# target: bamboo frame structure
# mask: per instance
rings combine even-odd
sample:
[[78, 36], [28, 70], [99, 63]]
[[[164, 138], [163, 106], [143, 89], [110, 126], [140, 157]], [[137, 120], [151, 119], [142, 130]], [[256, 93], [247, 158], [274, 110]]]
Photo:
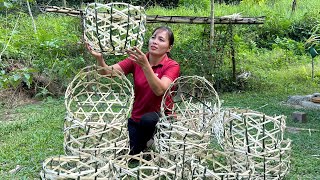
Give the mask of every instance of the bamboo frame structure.
[[70, 124], [69, 121], [65, 121], [64, 136], [64, 149], [66, 154], [72, 156], [83, 156], [81, 157], [93, 156], [105, 159], [109, 159], [114, 158], [120, 154], [129, 154], [129, 141], [126, 124], [121, 122], [117, 123], [106, 123], [88, 122], [82, 127], [81, 123], [75, 123], [73, 122], [70, 126], [65, 124]]
[[231, 169], [226, 158], [233, 155], [211, 149], [206, 151], [207, 155], [202, 152], [202, 159], [190, 158], [185, 161], [173, 161], [161, 154], [151, 151], [133, 155], [120, 155], [112, 159], [105, 159], [103, 160], [92, 156], [88, 157], [74, 156], [60, 156], [48, 158], [43, 164], [43, 169], [40, 174], [42, 179], [119, 179], [123, 180], [136, 179], [154, 180], [159, 179], [193, 179], [198, 180], [207, 178], [220, 180], [225, 179], [235, 180], [240, 179], [250, 179], [253, 173], [252, 166], [242, 172], [234, 172]]
[[[131, 110], [133, 102], [133, 88], [131, 82], [126, 77], [126, 76], [115, 70], [110, 67], [104, 68], [96, 66], [89, 66], [84, 68], [75, 76], [73, 80], [68, 86], [65, 93], [65, 104], [67, 111], [67, 116], [78, 121], [84, 125], [87, 122], [97, 122], [101, 123], [106, 122], [110, 123], [115, 122], [126, 122]], [[112, 75], [101, 75], [99, 72], [105, 70], [110, 71]]]
[[164, 95], [162, 100], [161, 107], [161, 111], [163, 119], [160, 119], [161, 122], [169, 122], [176, 126], [180, 126], [185, 129], [191, 130], [197, 132], [206, 133], [210, 133], [215, 134], [217, 139], [220, 141], [220, 139], [223, 135], [223, 124], [220, 111], [221, 107], [221, 103], [218, 94], [213, 87], [211, 83], [204, 78], [199, 76], [181, 76], [171, 83]]
[[109, 54], [120, 55], [126, 54], [126, 50], [134, 46], [135, 46], [141, 49], [144, 41], [144, 35], [146, 30], [145, 26], [146, 20], [146, 16], [143, 8], [139, 6], [133, 6], [129, 4], [125, 3], [112, 3], [104, 4], [96, 3], [92, 3], [87, 5], [83, 18], [84, 32], [84, 40], [96, 51]]
[[283, 139], [285, 128], [285, 116], [273, 116], [275, 117], [268, 116], [262, 113], [249, 110], [245, 111], [236, 109], [230, 109], [225, 111], [224, 112], [225, 134], [224, 150], [241, 154], [232, 158], [231, 163], [236, 170], [239, 166], [238, 162], [244, 162], [250, 160], [253, 164], [255, 168], [253, 178], [256, 179], [283, 179], [285, 175], [289, 172], [290, 164], [291, 141]]

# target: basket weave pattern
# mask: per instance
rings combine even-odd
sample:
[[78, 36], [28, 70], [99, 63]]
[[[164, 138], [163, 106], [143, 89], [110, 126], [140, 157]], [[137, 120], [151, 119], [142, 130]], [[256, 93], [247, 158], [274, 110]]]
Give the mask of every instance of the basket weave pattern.
[[114, 75], [110, 76], [102, 75], [98, 73], [102, 69], [95, 66], [88, 66], [80, 71], [69, 85], [65, 93], [65, 104], [67, 111], [69, 117], [78, 121], [83, 124], [87, 122], [109, 123], [116, 122], [125, 122], [131, 110], [133, 101], [133, 88], [131, 83], [124, 75], [109, 68], [104, 68], [114, 72]]
[[143, 8], [139, 6], [133, 6], [129, 4], [125, 3], [113, 3], [105, 4], [95, 3], [91, 3], [86, 8], [83, 20], [84, 30], [84, 40], [96, 51], [109, 54], [117, 55], [121, 55], [126, 54], [126, 50], [134, 46], [136, 46], [141, 49], [143, 44], [144, 37], [145, 31], [146, 16]]
[[254, 179], [281, 179], [289, 172], [290, 161], [291, 141], [283, 139], [285, 127], [285, 116], [276, 116], [274, 117], [268, 116], [262, 113], [256, 112], [249, 110], [247, 111], [232, 109], [225, 111], [225, 132], [224, 145], [225, 151], [236, 152], [240, 154], [230, 159], [235, 169], [240, 167], [238, 162], [245, 162], [249, 160], [254, 166], [255, 173], [253, 176]]

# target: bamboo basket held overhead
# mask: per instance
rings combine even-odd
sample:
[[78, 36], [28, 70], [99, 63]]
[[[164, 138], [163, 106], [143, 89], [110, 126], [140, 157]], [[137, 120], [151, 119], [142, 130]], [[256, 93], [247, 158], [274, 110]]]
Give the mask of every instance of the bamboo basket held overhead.
[[104, 53], [110, 55], [121, 55], [126, 54], [126, 50], [135, 46], [141, 49], [143, 44], [144, 39], [144, 35], [146, 30], [145, 26], [146, 22], [146, 15], [143, 7], [138, 6], [134, 6], [126, 3], [112, 3], [106, 4], [92, 3], [88, 4], [85, 10], [83, 18], [84, 34], [84, 40], [96, 51]]

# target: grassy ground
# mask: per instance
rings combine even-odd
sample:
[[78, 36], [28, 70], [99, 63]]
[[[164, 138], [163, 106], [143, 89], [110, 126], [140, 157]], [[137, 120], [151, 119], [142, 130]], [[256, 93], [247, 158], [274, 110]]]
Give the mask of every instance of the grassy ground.
[[33, 104], [20, 106], [8, 109], [4, 107], [0, 108], [0, 175], [1, 179], [29, 179], [38, 178], [42, 161], [48, 157], [54, 155], [63, 154], [63, 124], [65, 109], [64, 111], [63, 101], [55, 100], [50, 100], [48, 101], [40, 102]]
[[[0, 117], [1, 121], [0, 130], [0, 175], [1, 179], [29, 179], [38, 178], [42, 161], [51, 156], [63, 154], [63, 132], [62, 130], [65, 111], [63, 100], [55, 99], [49, 99], [42, 102], [19, 106], [9, 109], [4, 106], [0, 107]], [[296, 109], [283, 104], [287, 99], [288, 95], [293, 95], [295, 94], [278, 93], [270, 92], [261, 92], [229, 93], [220, 94], [220, 97], [223, 102], [223, 107], [235, 107], [256, 110], [264, 113], [268, 115], [278, 115], [282, 114], [287, 116], [287, 126], [288, 128], [284, 137], [292, 139], [292, 148], [291, 167], [290, 172], [286, 179], [320, 179], [320, 146], [319, 142], [320, 136], [320, 132], [316, 131], [300, 130], [303, 128], [320, 130], [320, 112], [315, 110], [299, 109], [297, 110], [306, 112], [308, 121], [305, 123], [297, 123], [292, 120], [291, 115]]]

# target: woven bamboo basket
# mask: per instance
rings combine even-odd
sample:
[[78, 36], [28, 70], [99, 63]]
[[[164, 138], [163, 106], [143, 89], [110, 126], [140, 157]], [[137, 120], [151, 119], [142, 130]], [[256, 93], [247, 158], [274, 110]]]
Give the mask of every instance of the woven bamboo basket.
[[157, 125], [157, 133], [155, 137], [155, 147], [160, 153], [169, 155], [176, 159], [186, 158], [190, 156], [195, 152], [202, 149], [206, 149], [207, 147], [213, 139], [214, 133], [218, 139], [222, 136], [223, 130], [222, 119], [220, 115], [220, 101], [217, 93], [211, 84], [205, 78], [197, 76], [181, 76], [173, 82], [165, 93], [161, 105], [161, 109], [162, 117]]
[[[201, 151], [202, 159], [197, 158], [193, 157], [183, 161], [176, 161], [168, 159], [165, 155], [153, 152], [146, 152], [131, 156], [132, 155], [126, 155], [120, 156], [112, 161], [112, 171], [114, 179], [146, 179], [150, 180], [159, 179], [218, 179], [230, 178], [228, 179], [249, 179], [252, 172], [252, 168], [248, 170], [241, 172], [232, 172], [229, 167], [226, 161], [221, 163], [221, 158], [225, 158], [231, 154], [227, 155], [227, 154], [220, 151], [210, 150], [206, 150], [205, 152]], [[136, 161], [133, 163], [129, 163], [133, 161], [132, 160]]]
[[126, 124], [120, 122], [118, 123], [107, 123], [87, 122], [83, 127], [81, 123], [77, 124], [77, 123], [70, 124], [69, 121], [65, 121], [64, 140], [64, 147], [66, 155], [76, 156], [80, 156], [84, 157], [89, 156], [94, 156], [99, 157], [105, 159], [109, 159], [114, 158], [120, 154], [125, 154], [129, 153], [129, 141], [127, 129]]
[[191, 130], [198, 132], [211, 132], [217, 136], [217, 138], [222, 137], [223, 131], [223, 125], [220, 111], [221, 105], [218, 94], [217, 93], [210, 82], [205, 79], [205, 78], [197, 76], [181, 76], [174, 81], [167, 90], [164, 95], [161, 104], [161, 112], [163, 118], [159, 121], [163, 121], [165, 122], [170, 121], [174, 124], [179, 125]]
[[143, 44], [144, 36], [146, 29], [145, 30], [146, 18], [144, 8], [139, 6], [135, 6], [125, 3], [114, 3], [104, 4], [96, 3], [92, 3], [87, 5], [84, 15], [83, 19], [84, 31], [84, 40], [95, 50], [99, 52], [116, 55], [122, 55], [126, 53], [126, 50], [134, 46], [141, 48]]
[[226, 152], [210, 148], [212, 149], [207, 149], [202, 151], [198, 151], [195, 156], [191, 159], [190, 163], [188, 163], [190, 167], [189, 167], [192, 173], [191, 177], [194, 179], [231, 179], [229, 180], [238, 179], [251, 179], [254, 173], [254, 169], [253, 165], [250, 161], [246, 161], [238, 162], [241, 168], [234, 169], [229, 160], [238, 155], [238, 152]]
[[176, 162], [168, 160], [167, 158], [158, 153], [152, 151], [147, 152], [141, 152], [140, 154], [132, 155], [127, 155], [119, 156], [113, 160], [111, 166], [114, 179], [146, 179], [150, 180], [157, 179], [181, 179], [177, 171], [177, 167]]
[[155, 140], [154, 144], [157, 151], [161, 154], [166, 155], [170, 159], [174, 161], [181, 161], [186, 160], [191, 157], [196, 153], [203, 150], [207, 149], [210, 143], [210, 139], [212, 139], [211, 133], [207, 132], [198, 132], [183, 126], [170, 123], [162, 122], [157, 123], [157, 132], [154, 138]]
[[[132, 107], [133, 99], [133, 88], [131, 82], [122, 74], [109, 67], [107, 68], [103, 68], [95, 66], [89, 66], [82, 69], [74, 78], [67, 88], [65, 95], [65, 104], [67, 111], [67, 116], [71, 118], [69, 119], [76, 120], [84, 125], [87, 122], [111, 123], [114, 122], [126, 122]], [[113, 72], [112, 75], [102, 75], [98, 72], [104, 69]]]
[[86, 157], [76, 156], [57, 156], [55, 157], [47, 158], [43, 163], [42, 170], [40, 174], [41, 179], [53, 180], [60, 179], [105, 179], [112, 178], [110, 175], [110, 170], [107, 165], [106, 160], [102, 161], [102, 160], [93, 156]]
[[59, 156], [46, 159], [43, 164], [43, 168], [40, 174], [42, 179], [124, 179], [122, 180], [137, 179], [151, 180], [162, 179], [193, 179], [197, 180], [204, 179], [231, 179], [250, 179], [253, 170], [248, 165], [248, 169], [241, 172], [232, 172], [227, 162], [226, 157], [234, 155], [210, 149], [206, 151], [207, 154], [201, 152], [203, 158], [190, 158], [189, 160], [181, 161], [173, 161], [160, 154], [151, 151], [133, 155], [120, 155], [112, 159], [105, 159], [103, 160], [92, 156], [84, 158], [80, 156]]
[[[236, 156], [242, 156], [241, 153], [228, 151], [224, 152], [216, 150], [210, 149], [212, 145], [212, 136], [209, 134], [205, 134], [189, 130], [180, 126], [175, 126], [171, 124], [160, 122], [158, 132], [156, 135], [156, 142], [155, 147], [163, 157], [178, 164], [179, 172], [184, 179], [202, 179], [206, 178], [211, 179], [250, 179], [254, 171], [253, 165], [250, 160], [242, 161], [237, 161], [237, 168], [233, 168], [233, 163], [237, 160], [229, 160]], [[163, 128], [166, 129], [164, 132]]]
[[254, 179], [281, 179], [289, 172], [290, 163], [291, 141], [283, 139], [285, 127], [285, 116], [278, 116], [272, 117], [258, 112], [232, 109], [225, 111], [225, 140], [224, 145], [225, 151], [236, 152], [242, 155], [231, 158], [231, 165], [235, 168], [239, 167], [238, 162], [241, 162], [250, 160], [254, 165], [255, 170]]

